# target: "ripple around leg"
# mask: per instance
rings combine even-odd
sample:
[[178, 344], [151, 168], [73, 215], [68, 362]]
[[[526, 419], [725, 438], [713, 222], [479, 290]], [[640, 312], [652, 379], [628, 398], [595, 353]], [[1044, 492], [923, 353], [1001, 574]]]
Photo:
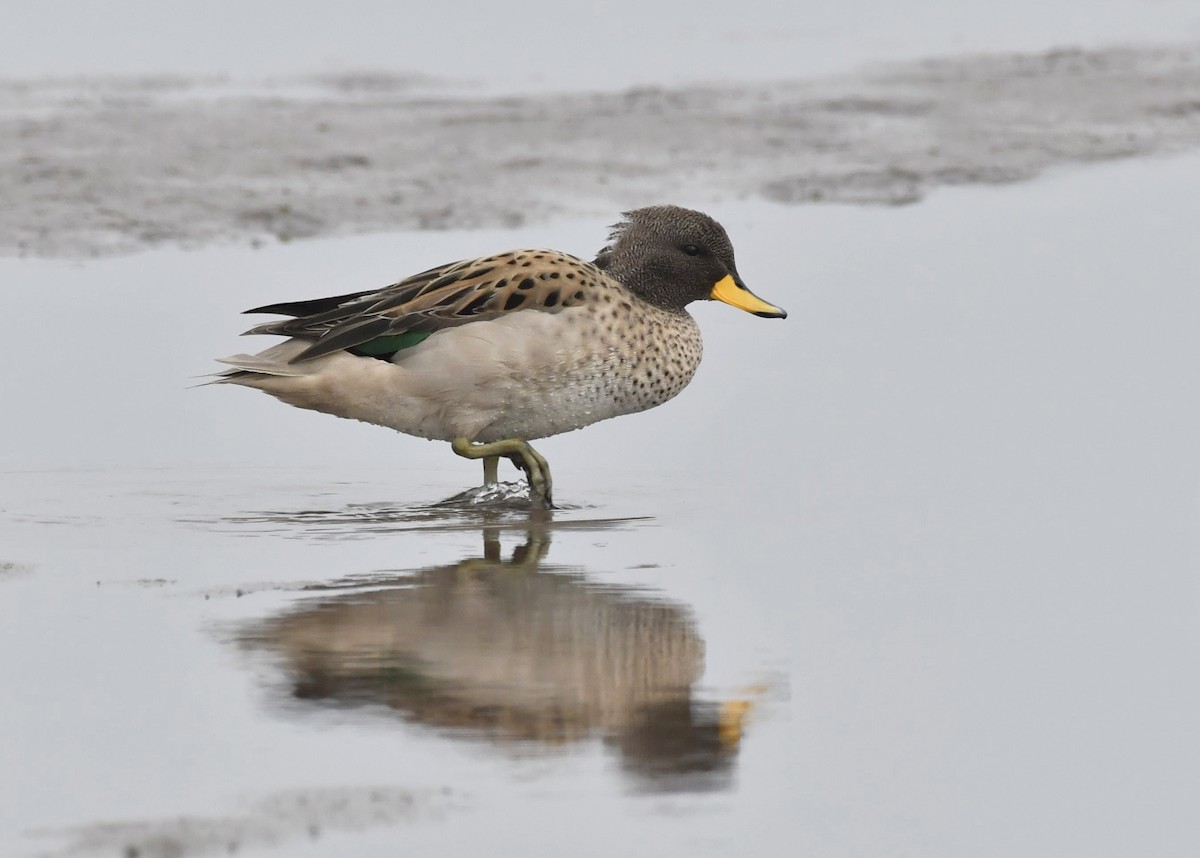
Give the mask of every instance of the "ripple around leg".
[[523, 480], [489, 483], [469, 489], [444, 500], [431, 505], [432, 508], [469, 508], [488, 507], [500, 509], [530, 509], [529, 484]]
[[346, 539], [365, 538], [382, 533], [415, 530], [449, 531], [474, 529], [483, 526], [518, 528], [531, 526], [578, 529], [618, 527], [646, 519], [640, 516], [591, 517], [598, 506], [591, 504], [567, 504], [549, 510], [529, 497], [528, 484], [521, 480], [476, 487], [443, 500], [430, 503], [372, 502], [312, 507], [255, 509], [211, 518], [183, 518], [181, 522], [207, 529], [256, 536], [271, 533], [298, 538]]

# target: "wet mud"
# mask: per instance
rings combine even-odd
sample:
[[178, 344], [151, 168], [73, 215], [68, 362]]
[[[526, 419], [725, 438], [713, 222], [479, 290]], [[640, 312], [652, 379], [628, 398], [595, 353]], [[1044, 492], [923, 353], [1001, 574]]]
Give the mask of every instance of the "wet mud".
[[1173, 46], [973, 56], [889, 65], [839, 77], [748, 85], [481, 98], [401, 75], [348, 75], [250, 85], [191, 78], [107, 78], [0, 82], [0, 254], [74, 258], [133, 252], [152, 247], [295, 240], [318, 236], [397, 230], [503, 227], [567, 216], [611, 215], [623, 208], [667, 200], [698, 204], [758, 197], [784, 203], [908, 204], [941, 186], [1022, 181], [1055, 166], [1187, 149], [1200, 143], [1200, 46]]

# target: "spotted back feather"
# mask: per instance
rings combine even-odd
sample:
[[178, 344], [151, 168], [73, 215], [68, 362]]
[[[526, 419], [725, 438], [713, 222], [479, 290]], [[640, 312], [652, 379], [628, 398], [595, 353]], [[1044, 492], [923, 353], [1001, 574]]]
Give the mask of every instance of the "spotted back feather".
[[559, 251], [533, 249], [512, 251], [478, 259], [465, 260], [433, 268], [381, 290], [332, 298], [267, 305], [248, 312], [277, 312], [291, 314], [297, 318], [266, 323], [247, 330], [247, 334], [274, 334], [310, 340], [314, 343], [291, 359], [293, 363], [360, 346], [380, 338], [406, 334], [428, 333], [525, 310], [555, 311], [585, 303], [601, 281], [610, 279], [593, 264]]

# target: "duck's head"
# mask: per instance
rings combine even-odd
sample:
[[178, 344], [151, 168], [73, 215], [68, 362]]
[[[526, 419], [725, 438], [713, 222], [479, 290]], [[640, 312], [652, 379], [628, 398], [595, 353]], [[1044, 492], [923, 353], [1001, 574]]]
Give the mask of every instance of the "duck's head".
[[624, 213], [624, 220], [614, 226], [608, 244], [597, 257], [594, 263], [651, 304], [678, 311], [694, 300], [715, 299], [765, 318], [786, 318], [786, 311], [762, 300], [749, 291], [737, 273], [732, 245], [723, 227], [706, 214], [670, 204], [637, 209]]

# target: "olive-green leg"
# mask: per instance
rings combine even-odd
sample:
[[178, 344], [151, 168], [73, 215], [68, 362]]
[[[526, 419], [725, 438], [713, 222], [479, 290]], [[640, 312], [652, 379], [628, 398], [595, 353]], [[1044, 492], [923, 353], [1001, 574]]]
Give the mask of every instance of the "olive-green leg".
[[483, 456], [484, 480], [484, 485], [495, 484], [498, 480], [498, 474], [499, 456]]
[[525, 441], [518, 439], [506, 439], [489, 443], [473, 443], [464, 436], [452, 440], [452, 449], [457, 455], [470, 459], [484, 458], [485, 482], [489, 476], [495, 479], [495, 469], [489, 471], [488, 458], [495, 463], [501, 455], [508, 458], [518, 467], [526, 473], [534, 499], [540, 499], [548, 506], [552, 506], [552, 480], [548, 462]]

